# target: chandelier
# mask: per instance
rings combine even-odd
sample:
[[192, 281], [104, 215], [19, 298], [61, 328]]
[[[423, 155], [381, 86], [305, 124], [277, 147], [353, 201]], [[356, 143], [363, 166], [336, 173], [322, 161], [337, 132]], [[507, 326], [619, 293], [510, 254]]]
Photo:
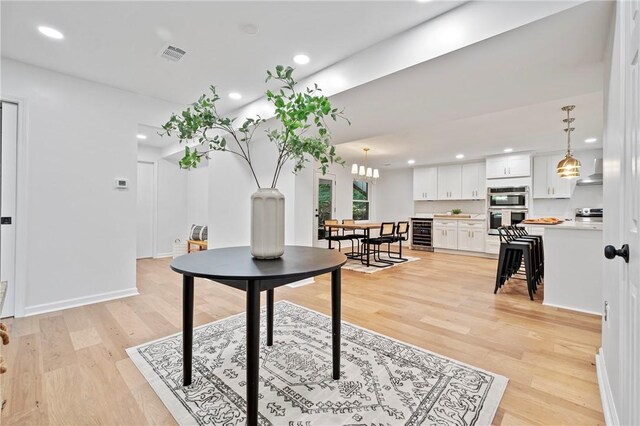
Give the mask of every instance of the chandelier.
[[563, 130], [567, 133], [567, 153], [563, 159], [557, 164], [557, 174], [563, 178], [572, 178], [579, 177], [581, 164], [579, 160], [573, 157], [571, 151], [571, 132], [575, 130], [575, 128], [571, 127], [571, 123], [576, 119], [570, 117], [570, 112], [576, 107], [573, 105], [563, 106], [562, 110], [567, 112], [567, 118], [562, 121], [567, 124], [567, 128]]
[[379, 170], [368, 167], [368, 153], [370, 150], [370, 148], [363, 148], [365, 155], [364, 165], [353, 164], [351, 172], [355, 179], [368, 182], [375, 183], [379, 177]]

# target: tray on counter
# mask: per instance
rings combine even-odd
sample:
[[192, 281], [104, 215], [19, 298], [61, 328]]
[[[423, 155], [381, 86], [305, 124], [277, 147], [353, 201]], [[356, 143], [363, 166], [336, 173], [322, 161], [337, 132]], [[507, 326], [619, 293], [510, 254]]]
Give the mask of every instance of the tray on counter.
[[556, 225], [564, 222], [563, 220], [551, 217], [545, 217], [547, 218], [527, 219], [523, 220], [520, 224], [533, 225]]

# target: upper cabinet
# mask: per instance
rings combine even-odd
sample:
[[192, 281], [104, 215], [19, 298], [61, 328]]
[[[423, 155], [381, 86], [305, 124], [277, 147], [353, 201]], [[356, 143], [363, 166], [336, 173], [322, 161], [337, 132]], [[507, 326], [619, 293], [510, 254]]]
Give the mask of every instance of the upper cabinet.
[[452, 165], [448, 166], [444, 166], [438, 167], [438, 200], [457, 200], [461, 199], [462, 171], [462, 166], [458, 165]]
[[514, 155], [488, 158], [486, 161], [486, 178], [489, 179], [501, 178], [520, 177], [527, 177], [531, 175], [531, 157], [527, 154], [518, 154]]
[[414, 169], [413, 188], [413, 198], [415, 201], [432, 200], [438, 200], [438, 171], [436, 167], [421, 167]]
[[557, 175], [556, 168], [558, 162], [562, 156], [543, 156], [534, 158], [533, 191], [533, 198], [571, 198], [571, 179], [562, 178]]
[[461, 199], [469, 199], [473, 200], [478, 199], [486, 199], [486, 184], [485, 173], [486, 169], [484, 163], [472, 163], [468, 164], [462, 164], [462, 170]]

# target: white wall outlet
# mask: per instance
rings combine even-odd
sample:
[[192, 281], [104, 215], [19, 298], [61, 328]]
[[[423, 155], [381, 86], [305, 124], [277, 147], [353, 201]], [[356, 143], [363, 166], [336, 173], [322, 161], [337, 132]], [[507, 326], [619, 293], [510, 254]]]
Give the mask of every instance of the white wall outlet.
[[124, 178], [116, 178], [114, 184], [115, 188], [120, 189], [128, 189], [128, 179]]

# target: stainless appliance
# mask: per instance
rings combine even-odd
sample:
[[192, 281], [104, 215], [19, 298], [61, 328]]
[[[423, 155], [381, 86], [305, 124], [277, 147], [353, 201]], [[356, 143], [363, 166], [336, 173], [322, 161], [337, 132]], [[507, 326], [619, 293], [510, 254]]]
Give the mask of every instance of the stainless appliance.
[[528, 208], [528, 186], [523, 186], [521, 187], [508, 187], [488, 188], [488, 209], [510, 209], [523, 210]]
[[575, 212], [575, 222], [603, 222], [603, 208], [577, 208]]
[[579, 186], [596, 185], [603, 185], [603, 171], [602, 158], [594, 160], [594, 173], [584, 178], [580, 179], [575, 184]]
[[498, 209], [490, 209], [488, 211], [488, 235], [499, 235], [498, 228], [502, 226], [516, 225], [524, 220], [528, 217], [528, 211], [525, 209], [506, 209], [502, 208]]
[[411, 248], [415, 250], [434, 251], [433, 247], [432, 232], [432, 224], [433, 220], [430, 218], [411, 218], [411, 225], [412, 232], [411, 243]]

